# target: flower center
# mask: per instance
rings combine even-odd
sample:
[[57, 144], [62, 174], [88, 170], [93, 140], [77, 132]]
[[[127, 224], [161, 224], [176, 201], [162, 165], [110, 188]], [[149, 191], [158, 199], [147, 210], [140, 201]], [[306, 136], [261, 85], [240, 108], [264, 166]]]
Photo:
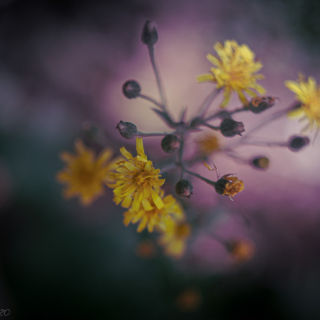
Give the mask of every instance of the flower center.
[[146, 172], [140, 172], [142, 173], [138, 173], [135, 178], [135, 183], [139, 186], [143, 186], [143, 187], [147, 185], [151, 178], [152, 180], [154, 177]]

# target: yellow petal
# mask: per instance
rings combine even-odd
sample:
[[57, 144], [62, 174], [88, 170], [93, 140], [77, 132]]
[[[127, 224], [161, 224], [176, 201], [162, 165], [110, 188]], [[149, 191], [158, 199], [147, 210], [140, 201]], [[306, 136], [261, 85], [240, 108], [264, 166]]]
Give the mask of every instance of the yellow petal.
[[143, 208], [147, 211], [149, 211], [153, 209], [153, 208], [148, 200], [149, 199], [143, 199], [142, 202]]
[[159, 210], [163, 208], [164, 206], [164, 204], [162, 200], [158, 194], [153, 190], [151, 188], [151, 195], [154, 203]]
[[214, 77], [212, 74], [204, 74], [206, 75], [201, 75], [197, 77], [197, 82], [201, 83], [204, 82], [213, 82], [215, 78]]
[[123, 156], [128, 160], [134, 159], [134, 158], [131, 153], [126, 150], [125, 147], [121, 147], [123, 148], [120, 148], [120, 151]]
[[294, 118], [292, 119], [300, 117], [304, 115], [304, 110], [302, 108], [299, 108], [292, 110], [287, 113], [287, 116], [290, 118]]

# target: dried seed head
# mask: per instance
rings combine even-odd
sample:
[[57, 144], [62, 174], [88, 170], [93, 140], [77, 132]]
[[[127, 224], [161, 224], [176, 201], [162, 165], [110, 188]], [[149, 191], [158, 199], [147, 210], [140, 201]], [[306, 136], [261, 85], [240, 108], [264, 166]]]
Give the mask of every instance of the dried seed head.
[[129, 99], [137, 98], [139, 96], [141, 89], [141, 88], [138, 82], [134, 80], [129, 80], [124, 83], [122, 88], [123, 92], [124, 95]]
[[151, 46], [153, 46], [158, 40], [158, 35], [156, 27], [154, 22], [150, 21], [146, 21], [143, 28], [141, 36], [141, 41], [145, 44]]
[[137, 128], [135, 124], [129, 122], [125, 122], [121, 121], [117, 124], [116, 129], [118, 129], [122, 137], [126, 138], [127, 139], [131, 139], [136, 136], [137, 132]]
[[180, 141], [178, 137], [174, 135], [169, 134], [164, 137], [161, 142], [161, 147], [163, 151], [170, 154], [173, 153], [180, 148]]
[[251, 160], [250, 164], [251, 164], [254, 168], [262, 170], [267, 170], [269, 166], [270, 162], [269, 159], [263, 156], [261, 157], [257, 157]]
[[248, 107], [250, 111], [251, 111], [256, 114], [260, 113], [272, 107], [275, 103], [276, 97], [256, 97], [252, 99]]
[[175, 187], [175, 191], [178, 196], [180, 196], [190, 198], [193, 193], [193, 186], [190, 181], [186, 180], [181, 180], [179, 181], [178, 181]]
[[290, 138], [288, 144], [288, 148], [292, 151], [298, 151], [309, 144], [310, 143], [310, 139], [307, 137], [298, 136], [294, 136]]
[[223, 136], [224, 135], [226, 137], [232, 137], [236, 135], [240, 135], [241, 137], [241, 133], [245, 131], [243, 123], [241, 122], [234, 121], [233, 119], [225, 119], [221, 122], [220, 126], [220, 130]]

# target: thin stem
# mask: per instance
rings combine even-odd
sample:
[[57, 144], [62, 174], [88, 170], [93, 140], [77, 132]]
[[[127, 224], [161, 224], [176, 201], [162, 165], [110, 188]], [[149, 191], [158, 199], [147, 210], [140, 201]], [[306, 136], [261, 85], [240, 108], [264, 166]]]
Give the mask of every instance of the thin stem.
[[184, 168], [182, 160], [184, 144], [184, 136], [185, 135], [181, 134], [180, 139], [180, 147], [178, 153], [178, 161], [181, 165], [181, 173], [180, 180], [184, 179], [183, 178], [184, 170]]
[[201, 124], [211, 129], [218, 131], [220, 130], [220, 127], [213, 126], [204, 122]]
[[208, 117], [204, 119], [204, 121], [208, 121], [214, 119], [214, 118], [218, 118], [224, 115], [228, 114], [228, 116], [231, 116], [233, 114], [244, 111], [248, 111], [248, 109], [242, 106], [232, 111], [224, 110], [219, 111]]
[[198, 174], [190, 171], [186, 169], [184, 169], [185, 172], [195, 177], [196, 177], [201, 180], [211, 185], [211, 186], [215, 186], [215, 182], [205, 178]]
[[217, 89], [216, 87], [207, 97], [203, 102], [201, 106], [200, 107], [199, 114], [198, 112], [198, 117], [203, 117], [207, 110], [210, 106], [211, 104], [218, 94], [222, 89], [222, 88]]
[[176, 168], [177, 164], [176, 163], [172, 163], [170, 164], [169, 164], [165, 166], [161, 169], [160, 170], [160, 174], [162, 174], [175, 168]]
[[137, 136], [146, 137], [161, 136], [165, 136], [168, 134], [166, 133], [145, 133], [138, 131], [136, 135]]
[[138, 97], [139, 97], [146, 100], [151, 102], [162, 109], [163, 109], [163, 105], [162, 104], [158, 102], [154, 99], [148, 96], [143, 94], [139, 94]]
[[288, 142], [277, 142], [259, 141], [245, 141], [242, 143], [246, 145], [259, 146], [263, 146], [270, 147], [275, 146], [282, 147], [286, 147], [288, 146]]
[[154, 46], [150, 45], [148, 45], [148, 49], [151, 62], [152, 66], [156, 79], [157, 85], [159, 92], [160, 98], [162, 103], [162, 107], [163, 111], [166, 111], [166, 107], [167, 103], [162, 84], [160, 77], [159, 70], [158, 72], [157, 66], [155, 60], [154, 50]]

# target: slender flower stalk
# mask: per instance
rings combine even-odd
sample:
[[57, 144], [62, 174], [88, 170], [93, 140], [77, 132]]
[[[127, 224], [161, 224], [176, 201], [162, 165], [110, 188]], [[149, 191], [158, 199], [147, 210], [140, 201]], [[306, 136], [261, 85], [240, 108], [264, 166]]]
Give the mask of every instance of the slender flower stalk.
[[167, 112], [167, 104], [165, 95], [162, 83], [160, 76], [155, 60], [154, 50], [154, 46], [152, 45], [148, 45], [148, 50], [152, 66], [156, 79], [157, 85], [159, 92], [160, 98], [162, 103], [162, 107], [163, 111]]

